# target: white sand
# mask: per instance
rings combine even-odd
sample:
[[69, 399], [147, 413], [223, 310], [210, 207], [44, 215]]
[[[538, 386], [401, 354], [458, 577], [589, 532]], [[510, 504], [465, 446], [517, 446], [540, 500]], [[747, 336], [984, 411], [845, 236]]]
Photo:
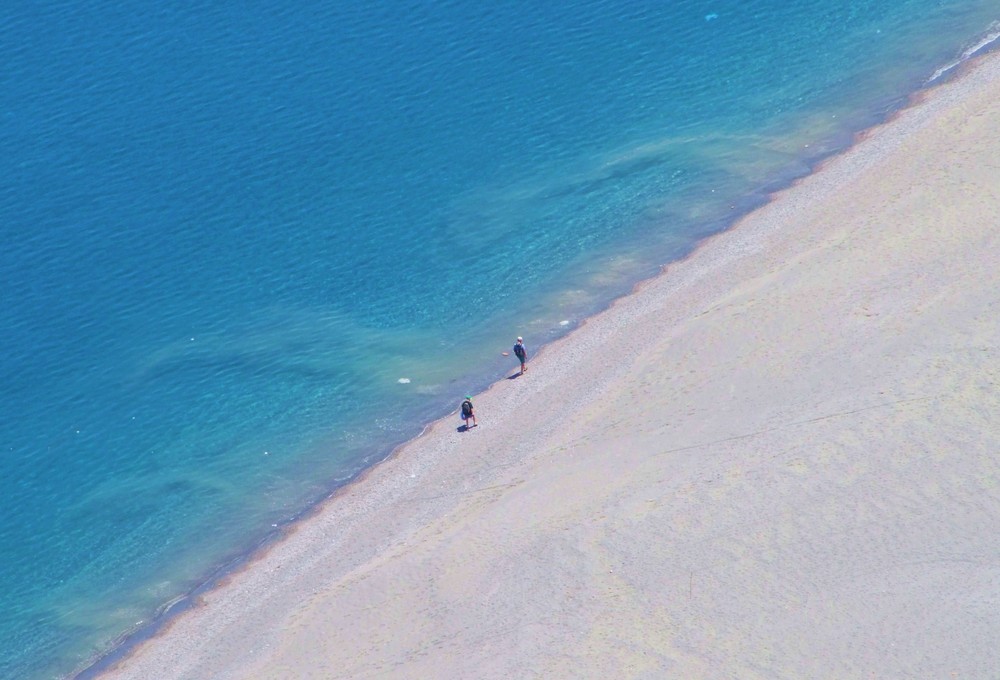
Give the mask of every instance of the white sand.
[[501, 382], [476, 400], [480, 428], [459, 435], [456, 417], [441, 422], [340, 497], [109, 673], [113, 678], [526, 678], [530, 677], [819, 678], [986, 678], [1000, 671], [1000, 62], [992, 57], [964, 77], [939, 89], [821, 170], [546, 351], [520, 380]]

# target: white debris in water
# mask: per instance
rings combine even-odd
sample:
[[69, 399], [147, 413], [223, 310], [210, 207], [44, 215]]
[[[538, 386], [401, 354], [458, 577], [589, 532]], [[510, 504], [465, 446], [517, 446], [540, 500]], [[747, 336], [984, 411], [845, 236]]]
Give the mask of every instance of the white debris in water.
[[405, 378], [402, 378], [398, 379], [398, 383], [403, 384], [408, 384], [412, 381], [408, 378], [403, 377]]
[[563, 320], [559, 322], [560, 327], [561, 326], [566, 326], [570, 324], [570, 321], [568, 320]]

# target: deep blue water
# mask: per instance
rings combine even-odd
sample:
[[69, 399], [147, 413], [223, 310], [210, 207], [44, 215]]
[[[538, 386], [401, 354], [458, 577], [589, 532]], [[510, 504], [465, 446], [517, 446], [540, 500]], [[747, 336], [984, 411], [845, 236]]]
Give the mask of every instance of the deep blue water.
[[83, 665], [313, 502], [506, 369], [496, 357], [518, 333], [535, 345], [563, 332], [754, 203], [875, 120], [987, 32], [1000, 13], [993, 2], [960, 0], [785, 0], [534, 3], [252, 3], [198, 6], [13, 1], [0, 7], [0, 327], [5, 335], [0, 360], [0, 447], [6, 468], [0, 479], [0, 611], [0, 677], [60, 677]]

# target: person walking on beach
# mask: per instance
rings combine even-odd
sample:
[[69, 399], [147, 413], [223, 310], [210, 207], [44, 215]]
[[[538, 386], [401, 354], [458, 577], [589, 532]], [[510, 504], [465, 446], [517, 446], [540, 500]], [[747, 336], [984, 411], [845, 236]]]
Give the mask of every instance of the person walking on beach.
[[512, 350], [520, 362], [520, 374], [523, 375], [526, 371], [527, 352], [523, 342], [523, 338], [519, 336]]
[[[467, 395], [461, 405], [461, 416], [466, 424], [466, 430], [477, 425], [474, 411], [474, 407], [470, 396]], [[472, 424], [468, 425], [471, 419]]]

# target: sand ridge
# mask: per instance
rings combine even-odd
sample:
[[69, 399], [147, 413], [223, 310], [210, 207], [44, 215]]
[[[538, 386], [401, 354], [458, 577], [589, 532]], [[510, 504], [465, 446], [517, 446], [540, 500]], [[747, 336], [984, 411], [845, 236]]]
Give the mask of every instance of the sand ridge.
[[524, 378], [500, 382], [476, 399], [480, 428], [459, 434], [457, 418], [445, 418], [331, 502], [289, 536], [106, 674], [114, 678], [733, 677], [745, 678], [986, 677], [1000, 668], [1000, 541], [995, 530], [1000, 514], [1000, 324], [1000, 60], [992, 56], [933, 93], [814, 174], [539, 355]]

